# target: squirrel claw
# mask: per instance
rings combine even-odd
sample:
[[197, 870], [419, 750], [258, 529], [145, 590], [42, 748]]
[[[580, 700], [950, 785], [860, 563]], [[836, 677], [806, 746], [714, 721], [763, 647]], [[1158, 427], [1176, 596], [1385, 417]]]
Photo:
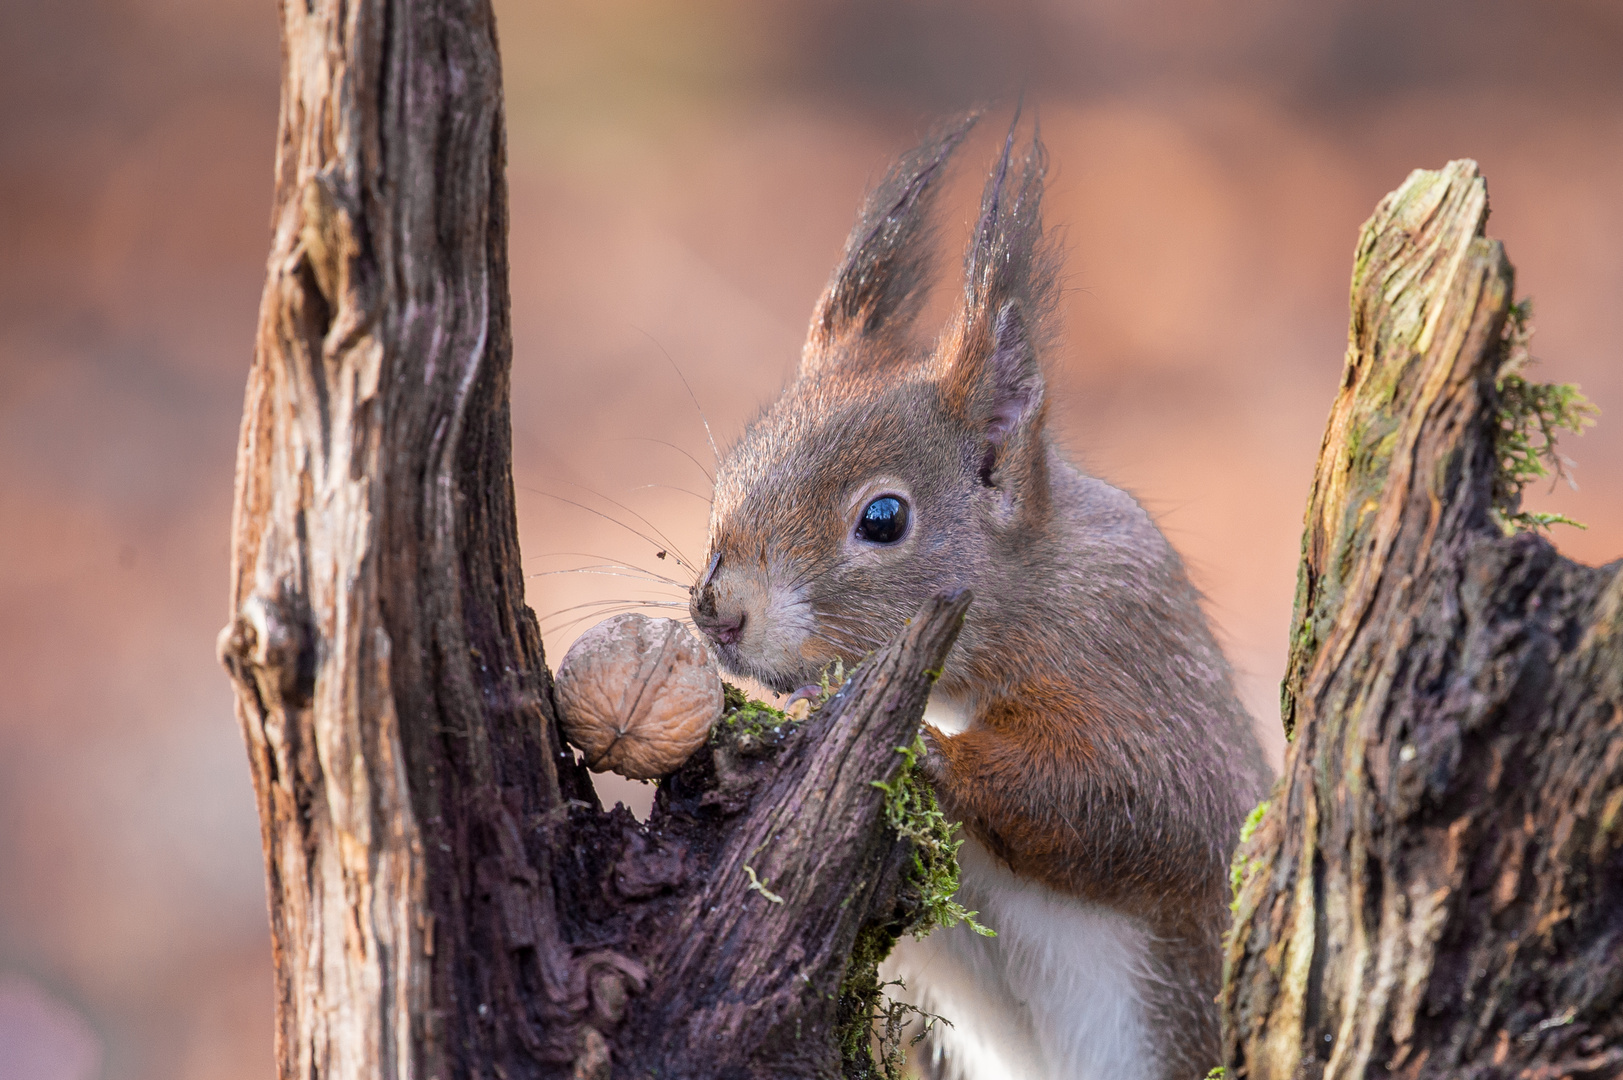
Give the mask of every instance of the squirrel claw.
[[800, 700], [816, 699], [822, 693], [822, 687], [816, 683], [810, 683], [802, 686], [794, 690], [785, 701], [784, 706], [785, 711]]
[[920, 736], [925, 752], [918, 762], [918, 766], [925, 778], [934, 784], [944, 776], [947, 770], [947, 761], [941, 749], [941, 740], [947, 737], [933, 725], [926, 723], [921, 726]]
[[793, 691], [784, 703], [783, 710], [785, 716], [797, 722], [805, 720], [818, 704], [823, 688], [817, 684], [808, 684]]

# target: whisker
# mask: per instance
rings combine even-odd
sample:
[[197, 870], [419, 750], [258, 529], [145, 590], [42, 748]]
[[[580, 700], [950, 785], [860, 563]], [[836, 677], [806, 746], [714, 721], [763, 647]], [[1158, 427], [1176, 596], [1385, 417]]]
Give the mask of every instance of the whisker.
[[669, 551], [674, 561], [690, 572], [694, 572], [693, 568], [669, 542], [663, 545], [635, 528], [601, 511], [595, 509], [583, 503], [548, 492], [525, 486], [522, 490], [558, 500], [586, 511], [622, 528], [662, 551]]
[[826, 618], [838, 621], [852, 621], [860, 619], [867, 622], [868, 613], [861, 610], [842, 610], [838, 611], [830, 610], [821, 610], [815, 603], [810, 606], [819, 618]]
[[564, 614], [584, 609], [620, 605], [659, 607], [679, 607], [686, 608], [687, 604], [681, 604], [671, 601], [645, 600], [626, 598], [593, 600], [553, 610], [541, 617], [542, 621]]
[[[623, 603], [606, 605], [594, 611], [588, 611], [560, 623], [556, 623], [549, 629], [544, 630], [544, 634], [555, 634], [586, 621], [595, 619], [600, 621], [622, 613], [640, 611], [647, 609], [666, 609], [668, 605], [644, 602], [625, 602]], [[560, 610], [540, 620], [543, 625], [566, 613]], [[667, 616], [687, 623], [687, 620], [678, 615]]]
[[825, 634], [812, 630], [810, 635], [827, 643], [837, 651], [841, 660], [849, 660], [854, 663], [871, 650], [865, 648], [859, 643], [838, 640]]
[[661, 582], [636, 575], [616, 573], [616, 572], [581, 569], [577, 570], [554, 571], [549, 574], [539, 574], [527, 575], [531, 578], [547, 576], [554, 574], [579, 574], [589, 576], [604, 576], [620, 578], [631, 581], [644, 583], [652, 588], [659, 587], [668, 588], [678, 596], [686, 592], [685, 588], [678, 586], [668, 586]]
[[861, 596], [871, 594], [871, 588], [866, 582], [858, 582], [840, 588], [830, 589], [816, 593], [809, 598], [813, 604], [824, 603], [830, 600], [836, 599], [854, 594]]
[[785, 584], [784, 588], [790, 592], [796, 592], [814, 578], [821, 575], [815, 570], [807, 570]]
[[[530, 578], [568, 574], [582, 574], [619, 577], [667, 585], [685, 592], [688, 587], [673, 579], [637, 568], [618, 564], [596, 564], [591, 566], [531, 573], [525, 577]], [[618, 573], [617, 570], [632, 570], [638, 573]]]
[[719, 466], [719, 456], [707, 418], [684, 374], [661, 342], [645, 329], [630, 324], [658, 347], [677, 374], [686, 389], [700, 416], [714, 460]]
[[[849, 561], [843, 558], [824, 564], [814, 564], [805, 568], [787, 587], [792, 590], [797, 589], [819, 578], [831, 576]], [[859, 581], [840, 589], [830, 591], [822, 595], [836, 596], [868, 587], [868, 583]]]
[[620, 437], [609, 441], [640, 441], [653, 443], [671, 448], [689, 459], [705, 476], [713, 488], [715, 481], [713, 474], [703, 466], [701, 462], [690, 453], [682, 448], [668, 441], [644, 437]]
[[651, 605], [637, 604], [624, 604], [578, 615], [563, 622], [556, 622], [546, 626], [547, 621], [543, 620], [542, 632], [544, 637], [555, 636], [588, 621], [602, 621], [620, 614], [642, 611]]
[[[615, 564], [615, 556], [595, 553], [560, 551], [535, 554], [525, 558], [579, 557], [603, 560], [604, 565], [620, 565], [627, 569], [636, 570], [652, 574], [658, 574], [646, 567], [632, 564]], [[689, 587], [676, 579], [667, 579], [684, 589]]]
[[819, 622], [831, 624], [845, 632], [862, 632], [873, 629], [874, 620], [866, 619], [851, 619], [820, 617]]
[[825, 640], [832, 640], [837, 639], [847, 647], [856, 650], [859, 656], [865, 654], [883, 645], [883, 641], [872, 640], [869, 636], [853, 630], [847, 630], [840, 628], [826, 628], [822, 631], [811, 631], [811, 633], [821, 633], [825, 635]]
[[688, 494], [702, 501], [707, 505], [713, 505], [713, 500], [699, 493], [680, 486], [657, 483], [635, 485], [631, 490], [639, 490], [649, 488], [662, 488]]
[[627, 505], [584, 485], [556, 477], [546, 477], [549, 481], [563, 483], [586, 492], [627, 512], [647, 526], [664, 542], [664, 549], [682, 557], [680, 561], [685, 560], [690, 563], [686, 556], [662, 530], [646, 517]]
[[820, 629], [813, 628], [808, 631], [810, 635], [832, 643], [837, 643], [842, 639], [848, 640], [840, 630]]
[[[543, 637], [561, 635], [585, 622], [599, 616], [592, 614], [587, 614], [553, 626], [549, 629], [543, 629]], [[636, 611], [638, 609], [630, 606], [599, 613], [602, 618], [609, 618], [618, 614]]]
[[871, 603], [877, 608], [880, 601], [874, 596], [872, 584], [865, 582], [859, 582], [836, 588], [822, 590], [812, 595], [812, 599], [816, 601], [845, 597], [855, 594], [857, 598], [854, 602], [858, 604]]
[[834, 624], [827, 624], [823, 621], [823, 628], [830, 633], [837, 633], [851, 642], [864, 641], [877, 636], [867, 632], [873, 629], [873, 622], [852, 622], [852, 624], [843, 624], [839, 621]]

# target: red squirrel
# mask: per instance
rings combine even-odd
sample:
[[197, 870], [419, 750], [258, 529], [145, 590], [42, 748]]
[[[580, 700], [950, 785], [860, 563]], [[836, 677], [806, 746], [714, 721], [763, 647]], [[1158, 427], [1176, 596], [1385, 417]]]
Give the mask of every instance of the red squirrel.
[[941, 1080], [1191, 1080], [1217, 1063], [1220, 938], [1227, 923], [1226, 867], [1244, 815], [1261, 797], [1269, 776], [1253, 728], [1179, 556], [1134, 498], [1068, 463], [1049, 437], [1041, 357], [1055, 301], [1057, 260], [1040, 220], [1045, 154], [1038, 135], [1016, 156], [1017, 117], [988, 181], [967, 255], [961, 306], [932, 344], [910, 334], [930, 281], [934, 184], [975, 118], [955, 123], [900, 160], [871, 194], [814, 314], [795, 382], [743, 434], [717, 473], [706, 572], [692, 590], [690, 612], [726, 668], [786, 692], [810, 683], [835, 658], [850, 663], [886, 642], [930, 594], [967, 585], [974, 599], [926, 714], [926, 771], [946, 812], [964, 828], [959, 899], [998, 935], [981, 937], [962, 925], [900, 944], [881, 970], [904, 981], [906, 998], [951, 1022], [931, 1029], [922, 1067]]

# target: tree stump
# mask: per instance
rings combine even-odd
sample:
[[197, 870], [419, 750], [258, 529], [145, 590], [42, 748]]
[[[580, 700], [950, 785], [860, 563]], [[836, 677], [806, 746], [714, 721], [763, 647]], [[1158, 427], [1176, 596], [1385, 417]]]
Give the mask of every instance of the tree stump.
[[879, 782], [895, 785], [935, 675], [961, 624], [968, 594], [938, 598], [804, 725], [767, 740], [720, 737], [663, 786], [650, 823], [601, 810], [586, 772], [561, 743], [537, 622], [524, 600], [510, 467], [507, 225], [500, 67], [489, 0], [312, 0], [282, 3], [283, 78], [270, 258], [238, 452], [230, 623], [220, 636], [221, 659], [232, 675], [262, 823], [276, 979], [278, 1076], [296, 1078], [823, 1077], [841, 1068], [834, 1033], [848, 959], [859, 933], [891, 935], [916, 916], [908, 843], [896, 835]]
[[1308, 508], [1282, 711], [1292, 741], [1283, 778], [1259, 826], [1236, 856], [1237, 914], [1225, 961], [1224, 1052], [1229, 1075], [1262, 1080], [1369, 1077], [1591, 1078], [1623, 1076], [1623, 563], [1594, 569], [1568, 561], [1535, 532], [1505, 533], [1501, 452], [1506, 423], [1497, 389], [1514, 278], [1500, 243], [1484, 238], [1486, 187], [1473, 162], [1458, 161], [1439, 172], [1417, 172], [1380, 204], [1357, 243], [1346, 371], [1329, 420]]

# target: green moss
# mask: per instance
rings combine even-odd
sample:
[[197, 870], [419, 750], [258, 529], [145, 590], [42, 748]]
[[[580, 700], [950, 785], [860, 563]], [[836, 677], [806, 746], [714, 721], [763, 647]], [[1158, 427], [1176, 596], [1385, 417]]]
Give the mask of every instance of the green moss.
[[916, 736], [912, 745], [896, 748], [904, 757], [904, 765], [892, 783], [872, 782], [886, 793], [886, 819], [898, 835], [913, 842], [913, 859], [908, 885], [918, 890], [920, 903], [917, 916], [906, 930], [921, 939], [937, 926], [950, 928], [963, 921], [976, 933], [993, 937], [996, 933], [975, 920], [976, 912], [968, 911], [954, 899], [959, 887], [959, 871], [956, 854], [963, 841], [956, 837], [958, 824], [948, 821], [940, 809], [933, 791], [917, 764], [926, 751], [921, 736]]
[[712, 742], [728, 741], [746, 750], [756, 747], [776, 745], [811, 712], [822, 707], [844, 682], [846, 673], [842, 662], [836, 661], [819, 673], [820, 693], [807, 700], [808, 709], [804, 712], [787, 713], [766, 702], [751, 698], [740, 688], [723, 680], [723, 708], [721, 718], [712, 726], [710, 737]]
[[749, 698], [741, 689], [729, 683], [723, 682], [724, 702], [723, 713], [719, 721], [712, 727], [711, 738], [755, 739], [764, 742], [776, 740], [796, 723], [779, 710], [765, 702]]
[[1239, 837], [1239, 843], [1232, 858], [1230, 871], [1231, 895], [1230, 909], [1232, 913], [1238, 914], [1239, 894], [1247, 877], [1261, 867], [1263, 861], [1253, 858], [1247, 859], [1243, 851], [1244, 847], [1254, 835], [1270, 805], [1271, 800], [1264, 800], [1250, 812], [1242, 825]]
[[[921, 938], [935, 928], [966, 923], [976, 934], [994, 934], [954, 899], [959, 886], [957, 825], [947, 820], [918, 764], [926, 751], [921, 736], [897, 750], [904, 761], [892, 782], [873, 781], [885, 794], [886, 823], [912, 845], [912, 853], [898, 907], [904, 916], [865, 925], [858, 933], [838, 996], [836, 1034], [844, 1066], [842, 1076], [878, 1080], [902, 1080], [909, 1027], [920, 1020], [911, 1042], [918, 1042], [940, 1018], [888, 996], [886, 988], [900, 984], [880, 982], [877, 967], [904, 932]], [[712, 731], [712, 740], [726, 741], [743, 751], [778, 744], [801, 720], [749, 695], [725, 682], [723, 715]], [[820, 675], [820, 692], [808, 702], [811, 710], [819, 708], [842, 686], [847, 672], [838, 661]], [[769, 900], [778, 899], [748, 866], [751, 885]], [[941, 672], [928, 672], [933, 681]]]
[[1567, 467], [1570, 463], [1557, 450], [1557, 434], [1562, 430], [1577, 434], [1593, 423], [1599, 411], [1575, 384], [1536, 383], [1527, 379], [1522, 371], [1535, 362], [1529, 348], [1532, 335], [1531, 301], [1525, 299], [1510, 309], [1503, 332], [1503, 354], [1496, 377], [1498, 418], [1494, 448], [1499, 467], [1493, 493], [1493, 515], [1507, 535], [1518, 531], [1546, 529], [1556, 524], [1584, 525], [1558, 513], [1538, 513], [1521, 510], [1521, 496], [1527, 485], [1545, 478], [1568, 479]]
[[[919, 1042], [941, 1018], [888, 996], [884, 989], [901, 983], [880, 983], [876, 969], [903, 932], [922, 938], [934, 929], [965, 923], [970, 931], [987, 936], [996, 935], [955, 899], [959, 884], [957, 825], [946, 818], [918, 764], [926, 751], [920, 735], [909, 745], [895, 748], [905, 761], [892, 782], [872, 781], [885, 795], [886, 821], [897, 834], [911, 842], [912, 853], [901, 904], [910, 913], [903, 924], [870, 924], [860, 932], [840, 990], [837, 1030], [846, 1078], [902, 1080], [908, 1046]], [[920, 1027], [904, 1046], [904, 1035], [916, 1017]]]
[[1247, 843], [1255, 833], [1272, 801], [1264, 799], [1248, 815], [1242, 826], [1239, 839], [1241, 845]]
[[[876, 968], [896, 944], [898, 935], [878, 925], [870, 925], [861, 931], [854, 945], [846, 979], [841, 987], [836, 1022], [842, 1061], [841, 1076], [850, 1080], [904, 1080], [907, 1049], [921, 1041], [936, 1023], [948, 1023], [943, 1018], [889, 996], [887, 988], [901, 986], [900, 981], [880, 982]], [[906, 1030], [917, 1020], [919, 1029], [908, 1039]]]
[[782, 896], [770, 890], [765, 883], [761, 881], [753, 867], [747, 864], [743, 867], [749, 879], [749, 888], [760, 893], [768, 901], [775, 904], [783, 904], [784, 900]]
[[[772, 744], [800, 723], [803, 717], [790, 715], [765, 702], [750, 698], [742, 689], [723, 681], [724, 702], [722, 715], [711, 731], [712, 742], [726, 738], [745, 745], [751, 743]], [[811, 711], [821, 708], [844, 682], [846, 675], [843, 663], [837, 660], [822, 671], [819, 677], [820, 693], [807, 701]]]
[[1619, 788], [1609, 795], [1603, 806], [1598, 825], [1598, 832], [1603, 836], [1610, 834], [1623, 820], [1623, 788]]
[[[813, 707], [820, 707], [843, 685], [847, 674], [842, 660], [837, 659], [831, 664], [824, 668], [819, 674], [820, 693]], [[939, 674], [939, 669], [932, 678]]]
[[[898, 1080], [906, 1057], [898, 1036], [895, 1048], [882, 1047], [877, 1062], [873, 1052], [873, 1032], [883, 1024], [887, 1026], [895, 1003], [884, 994], [884, 986], [878, 978], [877, 967], [895, 944], [896, 936], [878, 925], [868, 925], [857, 936], [839, 996], [836, 1026], [840, 1043], [843, 1076], [849, 1078]], [[899, 1026], [906, 1025], [903, 1016]]]

